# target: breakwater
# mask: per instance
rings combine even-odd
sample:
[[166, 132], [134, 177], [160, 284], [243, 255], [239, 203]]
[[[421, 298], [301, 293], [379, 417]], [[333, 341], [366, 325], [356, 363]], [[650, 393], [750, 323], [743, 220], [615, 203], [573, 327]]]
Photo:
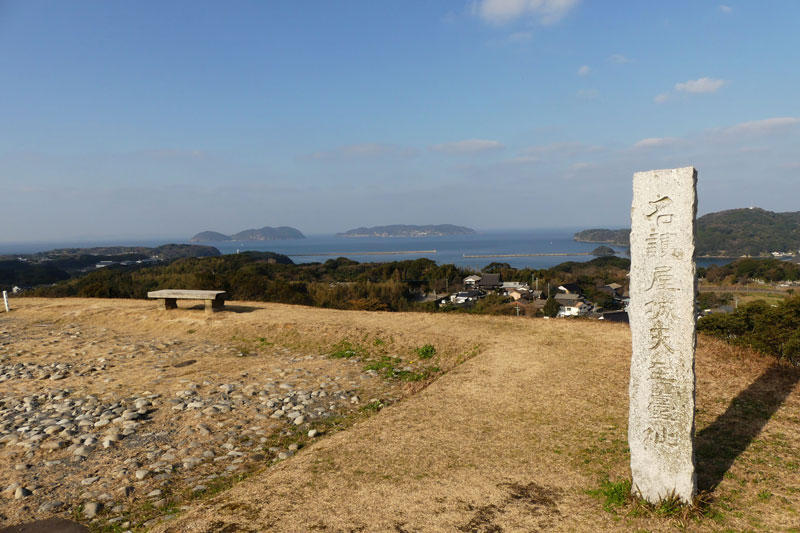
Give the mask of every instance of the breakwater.
[[343, 256], [364, 256], [387, 255], [407, 255], [432, 254], [436, 254], [438, 250], [434, 250], [392, 251], [369, 251], [347, 252], [331, 252], [309, 253], [291, 253], [285, 254], [291, 257], [305, 257], [328, 256], [332, 256], [336, 257]]
[[539, 253], [517, 254], [463, 254], [462, 258], [506, 258], [529, 257], [547, 257], [570, 256], [589, 256], [593, 254], [589, 252], [571, 252], [567, 253]]

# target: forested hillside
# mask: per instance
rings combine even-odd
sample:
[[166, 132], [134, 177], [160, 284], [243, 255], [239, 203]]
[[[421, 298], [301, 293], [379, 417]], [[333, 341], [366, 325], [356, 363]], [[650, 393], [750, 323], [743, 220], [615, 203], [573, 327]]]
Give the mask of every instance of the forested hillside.
[[[777, 213], [758, 208], [745, 208], [722, 211], [705, 215], [697, 219], [697, 255], [736, 257], [744, 255], [756, 256], [769, 254], [773, 252], [800, 252], [800, 212]], [[576, 233], [574, 237], [576, 241], [605, 243], [628, 246], [630, 230], [589, 229]]]

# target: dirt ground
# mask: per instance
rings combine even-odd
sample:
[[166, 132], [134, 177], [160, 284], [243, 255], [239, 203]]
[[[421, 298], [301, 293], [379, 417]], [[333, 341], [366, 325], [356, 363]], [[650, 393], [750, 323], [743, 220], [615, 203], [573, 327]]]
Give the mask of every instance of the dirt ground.
[[[17, 499], [6, 490], [0, 502], [1, 525], [32, 517], [73, 516], [97, 529], [171, 531], [596, 531], [747, 530], [796, 531], [800, 526], [800, 394], [796, 386], [800, 373], [769, 358], [701, 337], [697, 355], [697, 471], [703, 497], [697, 510], [650, 508], [616, 493], [629, 477], [626, 427], [630, 335], [626, 325], [579, 320], [554, 320], [438, 314], [347, 312], [272, 304], [234, 303], [230, 310], [207, 319], [199, 309], [162, 312], [150, 301], [21, 299], [15, 301], [16, 311], [0, 318], [0, 366], [33, 363], [40, 366], [6, 371], [14, 376], [0, 383], [8, 413], [5, 432], [18, 423], [30, 424], [36, 408], [92, 395], [98, 399], [70, 405], [73, 420], [88, 416], [96, 425], [73, 428], [75, 435], [55, 433], [68, 447], [43, 449], [54, 435], [40, 438], [29, 427], [15, 443], [0, 448], [0, 489], [16, 484], [32, 493]], [[301, 424], [272, 414], [280, 401], [298, 407], [298, 396], [307, 402]], [[100, 445], [108, 425], [131, 431], [105, 448]], [[346, 340], [357, 356], [338, 359], [327, 356]], [[415, 349], [429, 343], [437, 348], [433, 359], [423, 361]], [[86, 504], [101, 504], [94, 519], [86, 516]], [[390, 360], [393, 374], [369, 363]], [[97, 445], [74, 441], [96, 432]], [[74, 459], [77, 448], [94, 446], [87, 456]], [[70, 363], [70, 368], [55, 368], [51, 363]]]

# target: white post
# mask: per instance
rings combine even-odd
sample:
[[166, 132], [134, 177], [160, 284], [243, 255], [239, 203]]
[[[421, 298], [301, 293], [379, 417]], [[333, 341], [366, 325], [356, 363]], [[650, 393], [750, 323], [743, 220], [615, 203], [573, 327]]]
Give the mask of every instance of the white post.
[[3, 291], [3, 298], [6, 312], [9, 312], [9, 306], [8, 302], [7, 291]]
[[629, 308], [632, 349], [630, 384], [629, 439], [633, 492], [654, 504], [673, 495], [690, 504], [695, 496], [696, 484], [694, 456], [695, 404], [695, 296], [696, 288], [695, 261], [696, 171], [692, 167], [635, 173], [633, 187], [630, 287], [631, 298]]

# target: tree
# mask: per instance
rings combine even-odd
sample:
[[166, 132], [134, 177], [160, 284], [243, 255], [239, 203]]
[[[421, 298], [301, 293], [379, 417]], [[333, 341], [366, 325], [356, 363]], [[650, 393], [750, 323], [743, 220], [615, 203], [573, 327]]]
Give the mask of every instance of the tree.
[[543, 309], [545, 316], [553, 318], [556, 317], [560, 309], [560, 305], [553, 297], [549, 297], [546, 302]]

